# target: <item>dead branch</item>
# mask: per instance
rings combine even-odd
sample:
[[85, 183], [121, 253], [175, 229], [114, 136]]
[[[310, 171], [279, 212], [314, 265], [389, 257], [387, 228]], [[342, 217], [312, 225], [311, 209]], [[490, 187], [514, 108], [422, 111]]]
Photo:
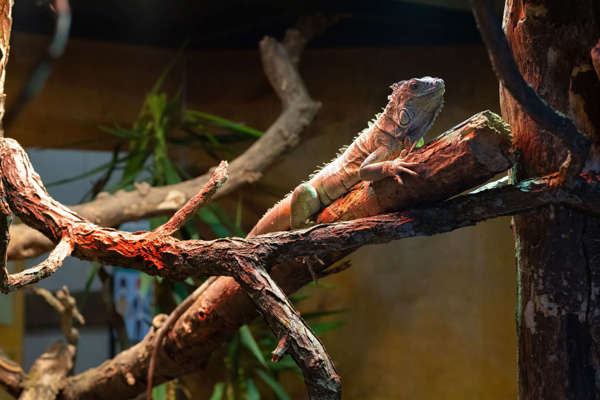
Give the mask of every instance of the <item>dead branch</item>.
[[[586, 161], [590, 148], [590, 141], [577, 128], [570, 119], [554, 110], [546, 103], [524, 79], [517, 66], [507, 40], [495, 15], [493, 5], [490, 0], [470, 0], [472, 9], [483, 40], [488, 50], [488, 54], [499, 81], [505, 86], [511, 95], [537, 124], [548, 132], [562, 140], [569, 150], [571, 156], [561, 168], [563, 170], [561, 178], [570, 178], [574, 177], [580, 173]], [[571, 182], [571, 178], [565, 182]]]
[[289, 353], [302, 370], [310, 399], [317, 399], [328, 400], [341, 399], [341, 380], [336, 371], [333, 363], [322, 344], [310, 328], [302, 319], [279, 287], [266, 271], [259, 258], [249, 255], [244, 257], [236, 256], [237, 270], [235, 274], [236, 280], [244, 289], [258, 309], [276, 336], [280, 338], [279, 344], [273, 352], [281, 358], [282, 353]]
[[55, 399], [58, 393], [65, 383], [65, 378], [73, 367], [73, 360], [76, 350], [75, 346], [59, 341], [50, 346], [34, 363], [23, 382], [23, 391], [18, 399], [23, 400], [51, 400]]
[[79, 332], [73, 325], [73, 319], [76, 319], [81, 325], [85, 325], [85, 319], [80, 313], [77, 307], [75, 298], [70, 295], [68, 288], [64, 286], [56, 292], [55, 296], [48, 290], [35, 286], [30, 286], [30, 289], [36, 294], [42, 297], [59, 315], [61, 330], [68, 344], [75, 346], [77, 346], [79, 337]]
[[208, 202], [215, 193], [227, 180], [227, 170], [228, 164], [226, 161], [222, 161], [212, 173], [208, 181], [200, 191], [194, 196], [179, 210], [164, 224], [156, 228], [154, 232], [158, 235], [171, 235], [178, 231], [196, 212]]
[[25, 378], [25, 374], [20, 365], [4, 356], [4, 354], [0, 352], [0, 385], [6, 392], [15, 397], [19, 396], [23, 389], [22, 385]]
[[[297, 146], [300, 140], [300, 135], [313, 119], [320, 107], [320, 103], [311, 99], [294, 63], [287, 53], [288, 48], [297, 58], [305, 45], [296, 45], [297, 41], [304, 43], [312, 38], [307, 34], [317, 34], [317, 29], [301, 35], [293, 34], [283, 45], [267, 37], [260, 42], [261, 57], [265, 73], [284, 106], [281, 114], [266, 131], [264, 135], [242, 154], [230, 163], [228, 181], [215, 194], [215, 199], [230, 193], [243, 184], [255, 182], [262, 176], [262, 172], [270, 166], [283, 154]], [[154, 188], [144, 184], [138, 185], [137, 189], [129, 192], [121, 191], [111, 195], [102, 192], [94, 201], [71, 207], [75, 212], [100, 225], [107, 226], [117, 226], [126, 222], [144, 219], [160, 215], [170, 215], [176, 211], [207, 183], [210, 173], [175, 185]], [[10, 229], [12, 239], [7, 253], [10, 259], [30, 258], [41, 254], [52, 248], [52, 243], [41, 233], [23, 224], [12, 225]]]
[[59, 314], [61, 330], [67, 342], [59, 341], [50, 346], [34, 363], [20, 385], [22, 389], [19, 399], [34, 400], [54, 400], [64, 385], [66, 376], [73, 370], [79, 336], [79, 332], [73, 325], [73, 318], [83, 325], [85, 321], [77, 308], [75, 299], [69, 293], [68, 287], [64, 286], [53, 295], [50, 291], [34, 286], [30, 286], [32, 291], [43, 298]]

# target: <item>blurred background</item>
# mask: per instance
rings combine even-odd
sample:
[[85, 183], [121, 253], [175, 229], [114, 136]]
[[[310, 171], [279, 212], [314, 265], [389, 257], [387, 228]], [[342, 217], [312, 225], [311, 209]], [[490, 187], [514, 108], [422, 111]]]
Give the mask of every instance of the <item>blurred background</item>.
[[[426, 141], [479, 111], [489, 109], [499, 113], [498, 86], [466, 1], [451, 0], [303, 2], [225, 0], [218, 2], [115, 0], [72, 0], [73, 25], [66, 53], [56, 64], [44, 89], [24, 110], [5, 133], [26, 147], [34, 165], [54, 197], [67, 205], [89, 200], [99, 192], [130, 188], [133, 151], [156, 102], [170, 119], [182, 118], [188, 125], [165, 133], [169, 164], [165, 171], [156, 171], [157, 149], [146, 147], [133, 179], [166, 185], [176, 179], [168, 170], [172, 165], [179, 180], [199, 175], [222, 159], [236, 157], [279, 116], [281, 107], [262, 70], [257, 42], [266, 34], [280, 39], [301, 15], [342, 15], [342, 19], [309, 43], [298, 67], [311, 96], [324, 105], [304, 134], [302, 144], [267, 171], [260, 181], [216, 202], [184, 235], [203, 238], [244, 234], [264, 212], [352, 139], [386, 103], [390, 83], [417, 76], [438, 76], [447, 82], [445, 106]], [[502, 218], [431, 238], [416, 238], [362, 248], [351, 256], [352, 268], [307, 287], [294, 297], [301, 312], [310, 315], [343, 380], [345, 399], [516, 398], [516, 344], [514, 320], [516, 280], [510, 219]], [[256, 386], [262, 398], [305, 398], [303, 383], [292, 367], [279, 370], [264, 366], [242, 334], [217, 352], [206, 369], [181, 380], [191, 398], [211, 398], [219, 386], [226, 391], [238, 381]], [[97, 265], [71, 258], [57, 274], [39, 285], [54, 291], [67, 284], [87, 321], [81, 332], [76, 373], [95, 366], [120, 351], [123, 345], [113, 333]], [[60, 337], [57, 317], [40, 297], [26, 291], [0, 298], [0, 348], [27, 369], [51, 342]], [[190, 289], [107, 267], [111, 299], [126, 321], [128, 338], [133, 344], [143, 336], [154, 311], [169, 310]], [[11, 51], [7, 73], [7, 110], [48, 44], [54, 17], [42, 3], [20, 1], [15, 4]], [[260, 321], [249, 327], [261, 352], [268, 353], [273, 347]], [[149, 229], [160, 221], [143, 221], [120, 227], [127, 230]], [[232, 372], [231, 362], [238, 359], [242, 367]], [[262, 367], [274, 383], [258, 371]]]

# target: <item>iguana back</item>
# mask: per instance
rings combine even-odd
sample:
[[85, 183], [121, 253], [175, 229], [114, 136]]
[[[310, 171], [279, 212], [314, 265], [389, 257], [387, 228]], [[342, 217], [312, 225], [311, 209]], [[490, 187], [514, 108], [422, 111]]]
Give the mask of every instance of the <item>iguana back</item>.
[[338, 156], [265, 213], [248, 235], [249, 237], [276, 231], [289, 230], [292, 225], [292, 219], [296, 220], [300, 226], [306, 219], [349, 191], [349, 189], [361, 180], [377, 180], [403, 172], [414, 173], [400, 160], [396, 160], [404, 150], [405, 155], [413, 149], [417, 143], [430, 128], [443, 106], [444, 82], [440, 78], [423, 77], [399, 82], [392, 85], [393, 92], [388, 98], [389, 102], [382, 113], [378, 114], [369, 126], [359, 134], [349, 146], [341, 151]]

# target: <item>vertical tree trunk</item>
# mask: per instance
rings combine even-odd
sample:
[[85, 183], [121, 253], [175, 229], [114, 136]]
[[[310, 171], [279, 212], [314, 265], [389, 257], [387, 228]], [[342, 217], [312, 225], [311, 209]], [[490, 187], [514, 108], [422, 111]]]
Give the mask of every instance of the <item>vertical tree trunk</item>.
[[[518, 280], [517, 321], [519, 377], [519, 395], [521, 400], [546, 399], [595, 399], [600, 395], [600, 220], [562, 207], [547, 207], [515, 218], [514, 222]], [[518, 65], [526, 81], [554, 108], [569, 116], [592, 141], [592, 150], [586, 166], [587, 171], [600, 171], [600, 82], [592, 65], [590, 51], [600, 36], [600, 0], [567, 1], [563, 0], [506, 0], [503, 26]], [[566, 156], [565, 147], [526, 116], [505, 89], [501, 87], [500, 98], [503, 117], [513, 128], [516, 149], [520, 152], [515, 174], [517, 180], [556, 171]]]

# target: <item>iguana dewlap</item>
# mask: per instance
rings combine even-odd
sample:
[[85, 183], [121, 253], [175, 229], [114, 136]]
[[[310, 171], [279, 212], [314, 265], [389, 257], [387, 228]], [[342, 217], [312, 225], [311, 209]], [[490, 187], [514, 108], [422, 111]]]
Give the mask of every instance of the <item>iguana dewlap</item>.
[[419, 141], [430, 128], [442, 108], [445, 85], [443, 79], [428, 77], [422, 77], [396, 83], [391, 86], [393, 91], [383, 112], [376, 116], [374, 123], [360, 133], [350, 145], [335, 159], [329, 163], [272, 208], [259, 220], [248, 236], [303, 227], [310, 217], [349, 191], [349, 189], [361, 180], [376, 181], [392, 175], [402, 184], [400, 175], [404, 173], [415, 174], [410, 168], [413, 164], [405, 162], [400, 158], [411, 152]]

